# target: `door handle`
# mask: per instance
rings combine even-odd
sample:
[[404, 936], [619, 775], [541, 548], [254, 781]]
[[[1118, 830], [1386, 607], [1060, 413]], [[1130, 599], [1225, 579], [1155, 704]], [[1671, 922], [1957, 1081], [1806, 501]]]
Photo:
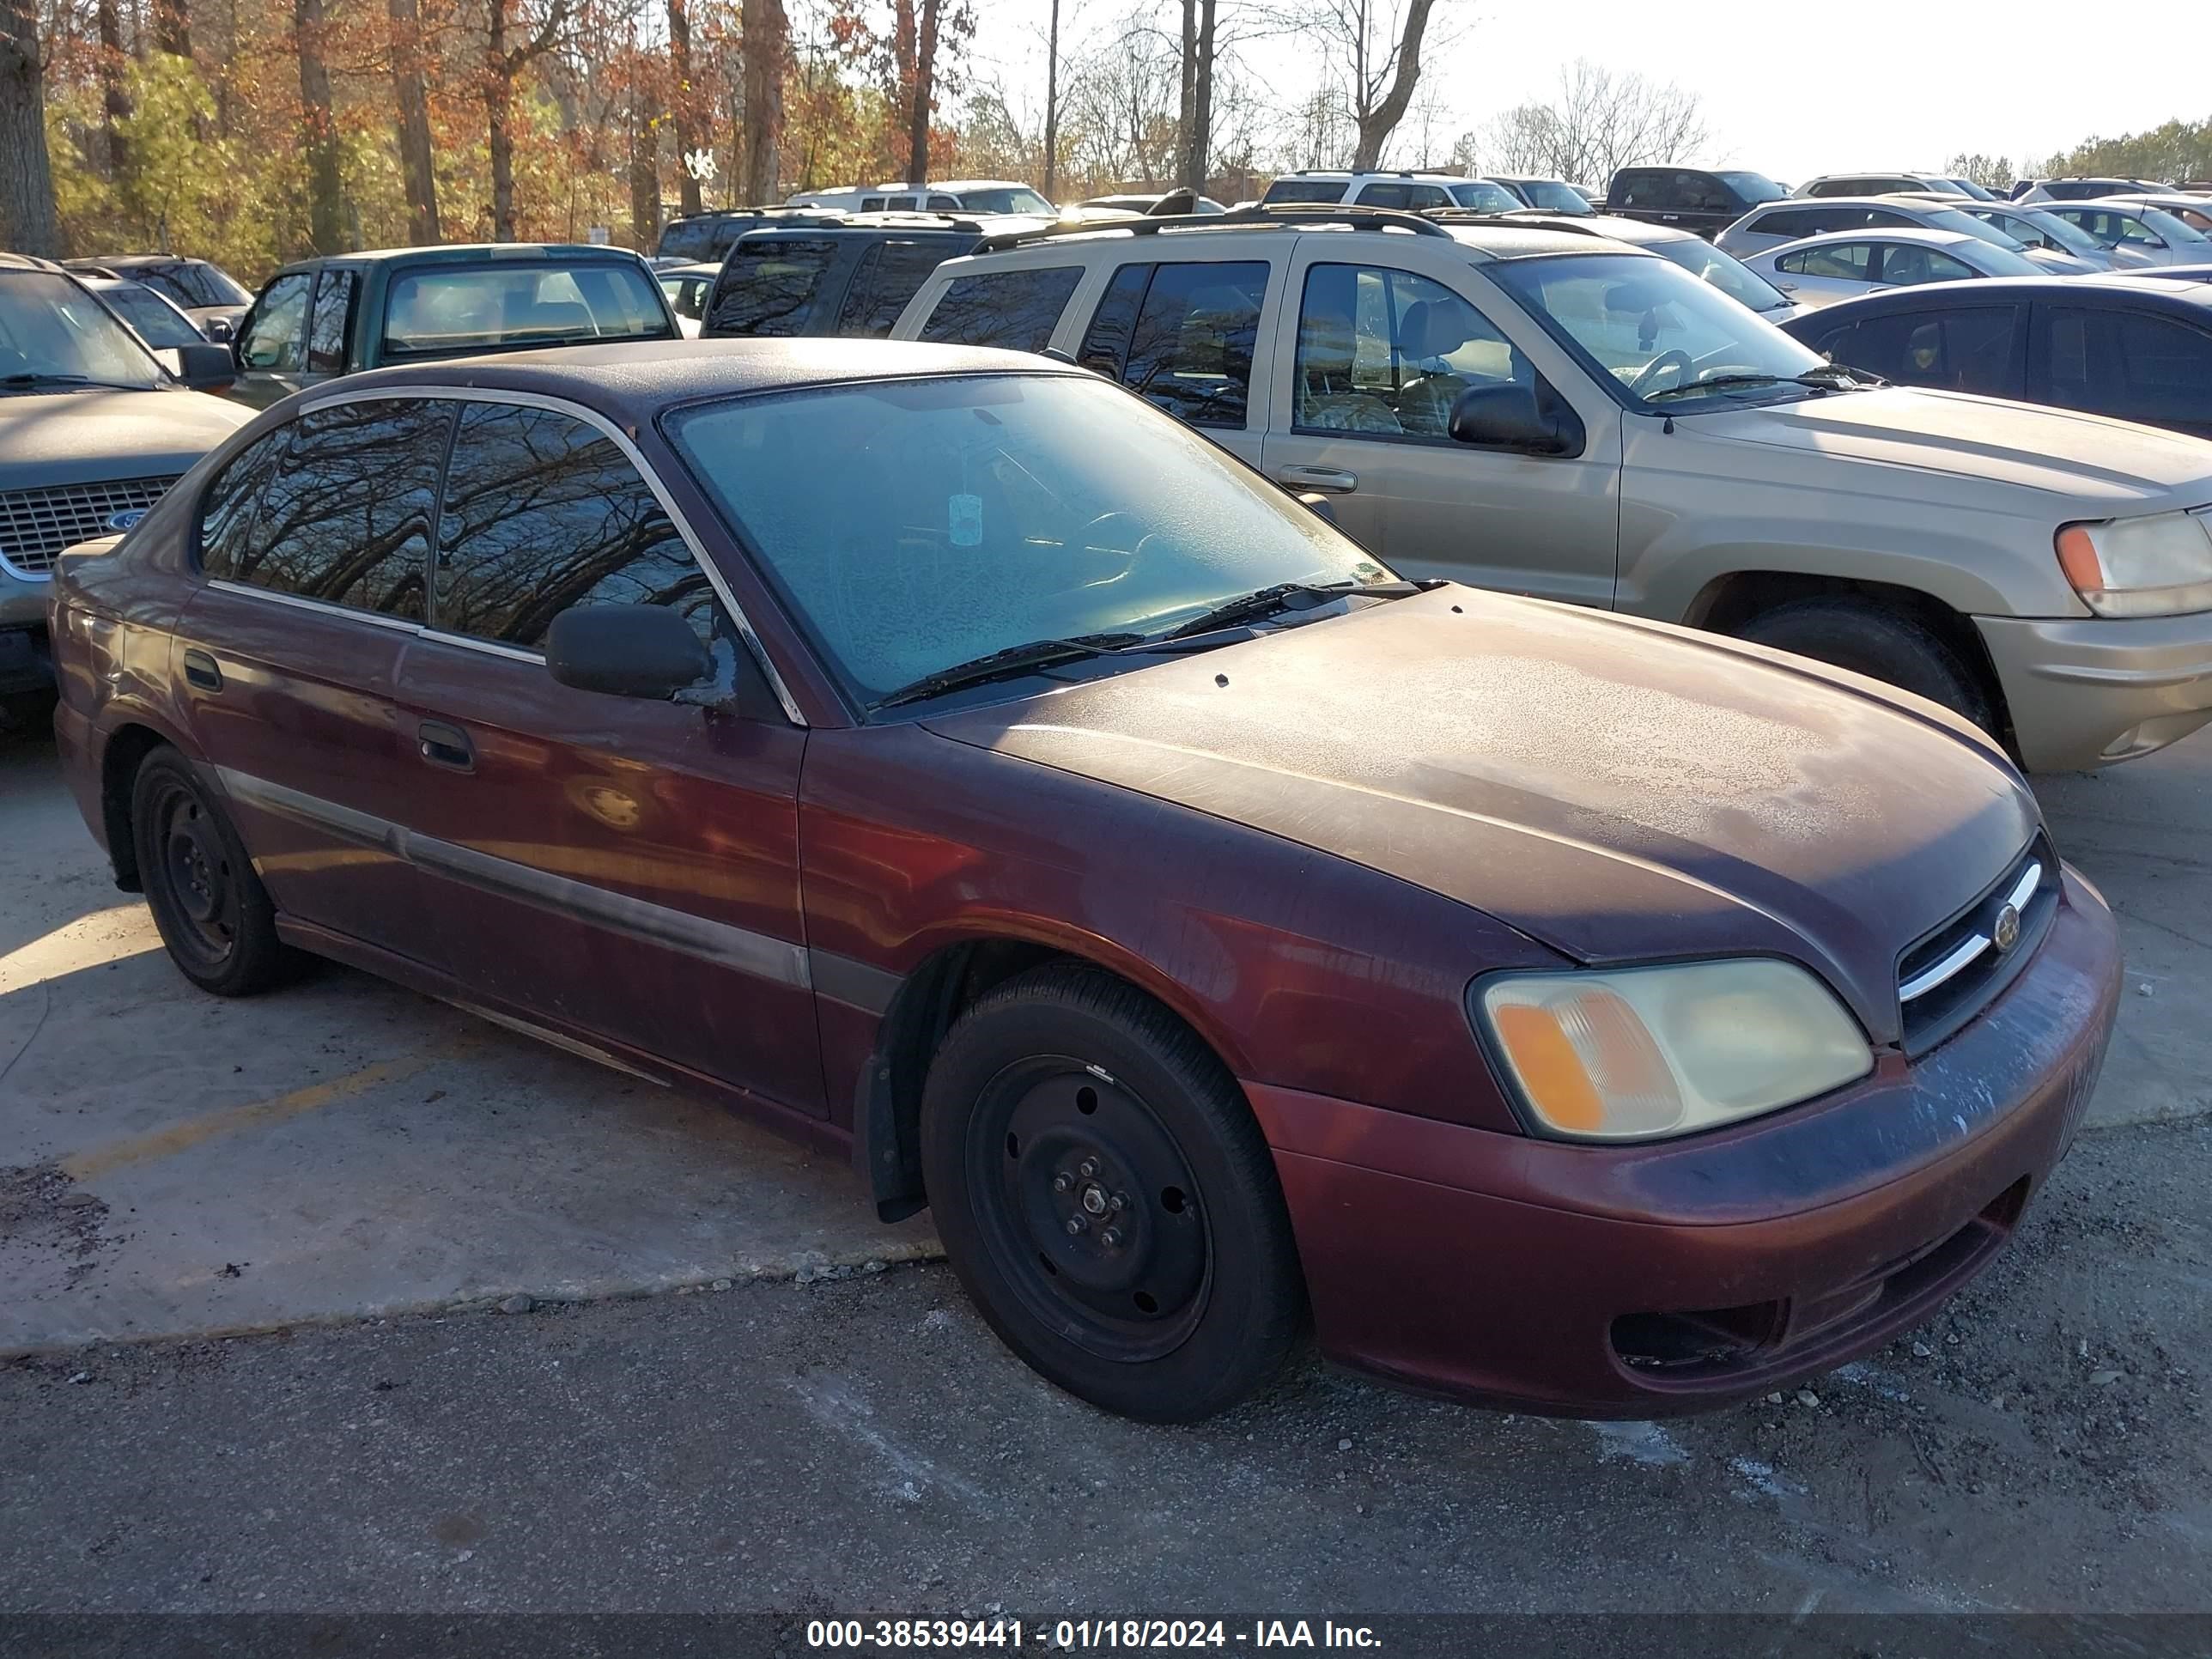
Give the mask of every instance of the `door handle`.
[[1351, 493], [1358, 488], [1358, 474], [1346, 470], [1316, 466], [1290, 465], [1279, 468], [1275, 475], [1278, 481], [1286, 485], [1327, 493]]
[[1797, 284], [1790, 283], [1778, 283], [1776, 285], [1780, 291], [1786, 293], [1793, 293], [1797, 291]]
[[418, 727], [419, 751], [428, 763], [465, 773], [473, 772], [473, 746], [467, 734], [458, 727], [442, 721], [423, 721]]
[[223, 684], [221, 670], [215, 659], [205, 652], [188, 647], [182, 655], [185, 677], [189, 684], [197, 688], [212, 692], [221, 690]]

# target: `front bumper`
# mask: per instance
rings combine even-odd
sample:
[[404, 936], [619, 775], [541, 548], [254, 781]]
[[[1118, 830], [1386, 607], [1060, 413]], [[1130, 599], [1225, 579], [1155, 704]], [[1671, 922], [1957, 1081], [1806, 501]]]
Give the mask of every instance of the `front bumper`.
[[2116, 931], [2101, 898], [2069, 871], [2063, 905], [2034, 961], [1974, 1022], [1917, 1061], [1887, 1054], [1868, 1080], [1819, 1103], [1680, 1142], [1608, 1148], [1506, 1135], [1255, 1084], [1245, 1087], [1275, 1154], [1324, 1351], [1334, 1359], [1430, 1392], [1559, 1415], [1638, 1418], [1711, 1408], [1832, 1368], [1918, 1322], [1993, 1259], [2026, 1204], [2068, 1146], [2094, 1086], [2115, 1012], [2120, 971]]
[[2169, 617], [2056, 620], [1985, 617], [1975, 619], [2002, 686], [2022, 763], [2033, 772], [2087, 769], [2148, 754], [2212, 723], [2212, 612]]
[[27, 580], [0, 568], [0, 696], [41, 690], [52, 685], [52, 672], [46, 645], [46, 602], [51, 583], [45, 580]]

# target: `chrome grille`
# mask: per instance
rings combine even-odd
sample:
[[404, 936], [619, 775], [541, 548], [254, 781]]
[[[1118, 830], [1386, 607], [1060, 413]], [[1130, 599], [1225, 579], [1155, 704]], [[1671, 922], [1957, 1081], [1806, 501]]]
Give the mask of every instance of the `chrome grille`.
[[1899, 960], [1898, 987], [1907, 1052], [1919, 1053], [1942, 1041], [1977, 1014], [2008, 985], [2039, 942], [2056, 910], [2061, 880], [2058, 860], [2045, 838], [2039, 836], [1973, 903], [1909, 948]]
[[119, 513], [149, 509], [181, 475], [112, 480], [0, 493], [0, 562], [17, 575], [43, 576], [50, 574], [60, 552], [68, 546], [112, 534], [108, 521]]

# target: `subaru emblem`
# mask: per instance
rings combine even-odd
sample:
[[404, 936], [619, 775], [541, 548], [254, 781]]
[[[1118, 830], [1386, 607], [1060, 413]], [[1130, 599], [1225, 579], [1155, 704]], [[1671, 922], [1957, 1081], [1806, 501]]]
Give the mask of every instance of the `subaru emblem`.
[[1992, 930], [1992, 940], [1999, 953], [2008, 952], [2017, 944], [2020, 935], [2020, 913], [2016, 907], [2008, 903], [1997, 913]]
[[112, 532], [121, 532], [129, 531], [146, 516], [148, 509], [137, 508], [120, 511], [110, 516], [106, 521], [106, 528]]

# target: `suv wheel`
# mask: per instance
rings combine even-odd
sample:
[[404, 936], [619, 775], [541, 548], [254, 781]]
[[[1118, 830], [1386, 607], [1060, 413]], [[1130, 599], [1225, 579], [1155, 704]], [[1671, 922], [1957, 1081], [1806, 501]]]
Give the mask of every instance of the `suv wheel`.
[[1018, 1357], [1058, 1386], [1109, 1411], [1151, 1421], [1195, 1421], [1224, 1409], [1263, 1385], [1280, 1367], [1304, 1322], [1304, 1290], [1273, 1161], [1246, 1103], [1218, 1059], [1164, 1006], [1124, 983], [1089, 968], [1054, 966], [1021, 975], [985, 996], [957, 1022], [933, 1063], [923, 1096], [921, 1152], [934, 1218], [954, 1269], [985, 1319]]
[[201, 988], [221, 996], [255, 994], [292, 975], [300, 959], [276, 934], [274, 907], [233, 827], [181, 753], [165, 745], [148, 753], [135, 778], [131, 799], [132, 833], [143, 890], [164, 945], [179, 969]]
[[1997, 735], [1996, 709], [1978, 674], [1940, 635], [1910, 616], [1858, 600], [1810, 597], [1790, 602], [1753, 618], [1737, 630], [1742, 638], [1867, 675], [1942, 705], [1992, 735]]

